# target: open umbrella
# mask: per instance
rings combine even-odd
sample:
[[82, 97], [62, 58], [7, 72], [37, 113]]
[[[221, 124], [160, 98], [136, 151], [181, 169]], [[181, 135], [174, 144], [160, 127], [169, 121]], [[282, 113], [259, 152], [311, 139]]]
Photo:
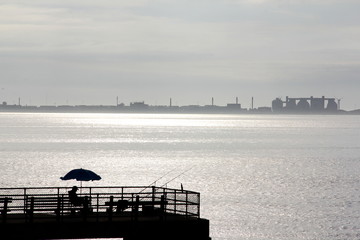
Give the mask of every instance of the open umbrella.
[[90, 170], [79, 168], [81, 169], [74, 169], [67, 173], [64, 177], [60, 177], [61, 180], [74, 180], [81, 181], [81, 187], [82, 185], [82, 181], [89, 181], [100, 180], [101, 178], [101, 177], [92, 171]]

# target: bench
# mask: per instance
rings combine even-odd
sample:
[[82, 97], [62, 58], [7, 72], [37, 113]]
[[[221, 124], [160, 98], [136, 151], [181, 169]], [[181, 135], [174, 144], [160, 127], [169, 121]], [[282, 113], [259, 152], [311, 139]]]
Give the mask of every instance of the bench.
[[61, 214], [65, 212], [71, 213], [75, 213], [76, 210], [88, 210], [88, 205], [80, 206], [75, 206], [71, 203], [69, 198], [67, 197], [60, 196], [56, 197], [53, 196], [37, 197], [32, 196], [30, 197], [27, 196], [25, 199], [25, 209], [26, 213], [29, 217], [31, 223], [33, 220], [34, 212], [51, 212], [55, 214], [58, 222], [60, 219]]
[[122, 212], [129, 207], [129, 201], [127, 200], [120, 200], [114, 201], [114, 197], [112, 196], [110, 196], [110, 201], [106, 202], [105, 201], [105, 206], [106, 206], [110, 207], [106, 210], [110, 213], [111, 212], [113, 212], [113, 207], [116, 207], [116, 212], [118, 213]]
[[140, 201], [140, 200], [139, 196], [136, 197], [136, 201], [130, 201], [121, 199], [121, 200], [114, 201], [114, 197], [110, 195], [110, 201], [105, 202], [105, 206], [108, 206], [107, 212], [109, 213], [109, 218], [111, 221], [113, 211], [113, 207], [116, 207], [116, 213], [120, 213], [122, 212], [129, 207], [131, 207], [136, 216], [138, 213], [139, 207], [141, 206], [143, 214], [146, 215], [153, 215], [155, 214], [155, 210], [154, 206], [159, 204], [160, 208], [159, 209], [160, 213], [163, 213], [165, 209], [165, 205], [169, 202], [165, 201], [164, 196], [161, 196], [161, 200], [159, 201], [154, 200], [152, 201]]
[[10, 197], [3, 197], [5, 198], [0, 198], [0, 203], [4, 205], [3, 206], [2, 210], [0, 210], [0, 214], [1, 212], [3, 222], [5, 223], [7, 218], [7, 213], [11, 211], [12, 210], [8, 209], [8, 203], [11, 203], [12, 202], [12, 198]]
[[[133, 210], [137, 215], [139, 207], [141, 206], [143, 214], [149, 216], [156, 214], [156, 213], [161, 214], [165, 212], [165, 206], [166, 206], [168, 202], [164, 200], [156, 201], [138, 201], [137, 199], [137, 201], [129, 203], [129, 205], [133, 207]], [[156, 208], [153, 206], [157, 205], [161, 207], [160, 208]]]

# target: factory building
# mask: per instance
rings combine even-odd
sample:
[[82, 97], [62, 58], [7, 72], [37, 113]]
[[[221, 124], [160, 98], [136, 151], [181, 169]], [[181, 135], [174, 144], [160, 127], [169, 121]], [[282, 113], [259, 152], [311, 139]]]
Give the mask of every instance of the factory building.
[[290, 98], [287, 96], [285, 101], [281, 100], [281, 98], [276, 98], [276, 99], [272, 101], [272, 111], [275, 112], [320, 112], [331, 111], [333, 112], [338, 110], [338, 106], [335, 101], [335, 98], [326, 98], [323, 96], [320, 98], [315, 98], [312, 96], [309, 98]]

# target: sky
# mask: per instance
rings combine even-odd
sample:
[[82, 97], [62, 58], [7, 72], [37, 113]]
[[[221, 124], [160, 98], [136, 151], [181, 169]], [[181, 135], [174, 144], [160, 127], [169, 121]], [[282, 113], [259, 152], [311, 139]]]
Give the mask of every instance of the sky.
[[251, 108], [251, 98], [254, 97], [254, 107], [270, 106], [274, 98], [322, 96], [341, 99], [341, 108], [347, 110], [360, 109], [360, 1], [356, 0], [123, 0], [30, 0], [0, 0], [0, 101], [16, 105], [20, 97], [22, 105], [115, 105], [117, 98], [126, 105], [136, 101], [143, 101], [151, 105], [168, 105], [171, 97], [172, 104], [181, 106], [193, 104], [208, 105], [214, 97], [214, 104], [220, 106], [235, 102], [237, 96], [243, 108]]

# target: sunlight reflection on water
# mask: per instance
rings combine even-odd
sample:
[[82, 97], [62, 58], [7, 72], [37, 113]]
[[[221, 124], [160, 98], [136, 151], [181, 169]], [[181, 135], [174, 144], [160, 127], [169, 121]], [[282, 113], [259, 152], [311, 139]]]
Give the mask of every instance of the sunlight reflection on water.
[[188, 172], [168, 183], [169, 187], [179, 187], [181, 183], [187, 189], [201, 192], [201, 216], [210, 219], [211, 239], [274, 239], [360, 239], [360, 203], [358, 171], [360, 167], [360, 116], [233, 115], [125, 114], [24, 114], [0, 113], [0, 157], [1, 161], [0, 178], [1, 187], [54, 186], [72, 186], [75, 182], [58, 180], [71, 169], [80, 167], [96, 171], [103, 179], [98, 182], [86, 182], [83, 186], [134, 185], [148, 185], [171, 170], [171, 174], [158, 181], [156, 185], [161, 185], [191, 168]]

